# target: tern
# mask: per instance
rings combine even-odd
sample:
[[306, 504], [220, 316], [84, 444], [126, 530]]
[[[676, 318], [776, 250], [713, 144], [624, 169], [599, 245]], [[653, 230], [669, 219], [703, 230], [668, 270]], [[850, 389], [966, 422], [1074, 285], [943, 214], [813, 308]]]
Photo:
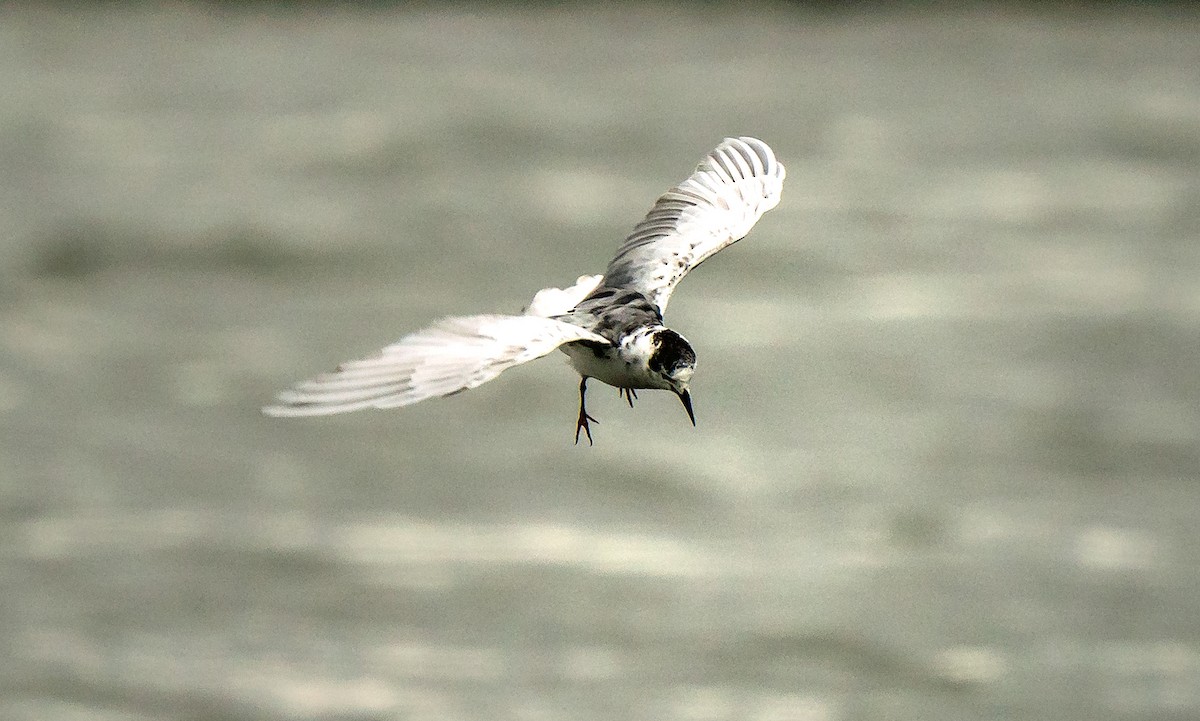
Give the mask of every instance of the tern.
[[541, 289], [522, 315], [477, 315], [446, 318], [402, 338], [371, 357], [346, 363], [280, 393], [275, 404], [262, 409], [268, 416], [321, 416], [372, 408], [398, 408], [477, 387], [509, 369], [560, 349], [581, 377], [574, 443], [578, 444], [581, 430], [592, 444], [591, 423], [599, 422], [585, 411], [586, 383], [592, 378], [615, 387], [632, 408], [637, 389], [671, 390], [681, 401], [694, 427], [695, 417], [689, 388], [696, 366], [696, 354], [686, 338], [663, 324], [663, 315], [674, 288], [686, 274], [712, 255], [746, 236], [762, 215], [778, 204], [786, 171], [766, 142], [750, 137], [727, 138], [706, 155], [689, 177], [663, 194], [622, 244], [602, 275], [581, 275], [572, 287]]

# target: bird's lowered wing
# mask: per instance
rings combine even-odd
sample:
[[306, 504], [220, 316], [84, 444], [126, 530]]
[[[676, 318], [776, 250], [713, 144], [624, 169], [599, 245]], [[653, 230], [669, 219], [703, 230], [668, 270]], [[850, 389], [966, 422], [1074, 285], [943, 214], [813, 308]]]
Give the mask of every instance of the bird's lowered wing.
[[744, 237], [763, 214], [778, 205], [785, 171], [765, 142], [750, 137], [726, 139], [705, 157], [692, 175], [660, 197], [644, 219], [634, 228], [607, 268], [601, 288], [627, 288], [641, 292], [663, 311], [675, 286], [687, 273], [716, 252]]
[[537, 316], [478, 315], [447, 318], [425, 329], [409, 335], [370, 358], [344, 363], [334, 371], [320, 375], [279, 394], [276, 404], [262, 409], [270, 416], [310, 416], [327, 415], [374, 407], [387, 408], [409, 405], [428, 398], [447, 395], [478, 386], [494, 378], [507, 369], [546, 355], [564, 343], [585, 340], [608, 345], [607, 339], [572, 324]]

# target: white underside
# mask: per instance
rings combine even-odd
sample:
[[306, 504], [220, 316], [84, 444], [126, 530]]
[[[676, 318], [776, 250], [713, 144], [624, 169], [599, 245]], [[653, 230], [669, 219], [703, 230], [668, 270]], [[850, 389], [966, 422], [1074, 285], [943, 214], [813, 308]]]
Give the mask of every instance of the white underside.
[[658, 375], [650, 372], [644, 359], [633, 358], [627, 363], [621, 349], [611, 348], [600, 357], [591, 348], [577, 344], [568, 344], [559, 348], [568, 356], [571, 366], [580, 374], [618, 388], [649, 389], [670, 389], [669, 385]]

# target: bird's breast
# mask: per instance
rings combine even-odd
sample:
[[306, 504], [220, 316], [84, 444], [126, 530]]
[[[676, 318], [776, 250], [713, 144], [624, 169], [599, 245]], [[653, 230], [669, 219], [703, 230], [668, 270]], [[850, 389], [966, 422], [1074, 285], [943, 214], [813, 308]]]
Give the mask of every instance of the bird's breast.
[[625, 356], [618, 347], [607, 347], [581, 343], [571, 343], [560, 347], [568, 357], [571, 365], [581, 375], [599, 380], [609, 385], [620, 388], [649, 389], [663, 389], [668, 387], [657, 375], [650, 372], [645, 359]]

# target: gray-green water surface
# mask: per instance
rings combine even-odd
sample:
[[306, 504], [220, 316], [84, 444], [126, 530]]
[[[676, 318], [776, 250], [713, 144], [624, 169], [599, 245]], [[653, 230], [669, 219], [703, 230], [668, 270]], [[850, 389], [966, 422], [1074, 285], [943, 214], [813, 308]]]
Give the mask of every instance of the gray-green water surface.
[[[571, 719], [846, 721], [861, 719], [1177, 720], [1200, 718], [1200, 41], [1200, 16], [1176, 9], [817, 11], [768, 5], [345, 9], [196, 3], [72, 9], [33, 5], [0, 7], [0, 548], [0, 719], [30, 720]], [[606, 386], [593, 389], [596, 446], [572, 446], [577, 377], [554, 355], [471, 392], [401, 410], [306, 421], [264, 419], [257, 409], [287, 384], [379, 347], [443, 314], [518, 311], [537, 289], [599, 270], [648, 205], [725, 135], [762, 136], [789, 167], [783, 199], [746, 240], [714, 258], [681, 285], [667, 318], [698, 350], [694, 430], [671, 394], [646, 392], [632, 411]]]

